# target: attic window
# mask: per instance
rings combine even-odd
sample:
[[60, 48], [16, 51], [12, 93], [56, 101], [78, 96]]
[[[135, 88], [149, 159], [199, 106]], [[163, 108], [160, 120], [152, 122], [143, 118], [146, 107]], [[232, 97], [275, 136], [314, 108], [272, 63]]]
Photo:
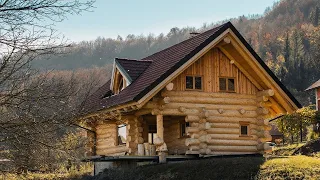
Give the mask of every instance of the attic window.
[[219, 90], [222, 92], [235, 92], [235, 78], [224, 77], [220, 77], [219, 80]]
[[200, 76], [186, 76], [186, 89], [189, 90], [202, 90], [202, 77]]

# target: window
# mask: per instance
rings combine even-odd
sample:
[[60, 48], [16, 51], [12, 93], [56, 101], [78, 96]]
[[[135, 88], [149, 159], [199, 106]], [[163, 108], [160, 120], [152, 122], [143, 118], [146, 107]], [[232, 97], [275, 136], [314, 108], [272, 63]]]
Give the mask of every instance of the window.
[[249, 136], [249, 123], [247, 122], [240, 122], [240, 136]]
[[122, 145], [126, 144], [126, 125], [124, 124], [120, 125], [118, 127], [118, 145]]
[[123, 90], [124, 87], [123, 82], [123, 78], [121, 78], [119, 85], [119, 86], [118, 90], [119, 88], [119, 92]]
[[235, 78], [232, 78], [222, 77], [220, 78], [219, 79], [219, 90], [223, 92], [235, 92]]
[[181, 123], [180, 124], [180, 130], [181, 134], [180, 132], [180, 137], [184, 137], [187, 136], [186, 131], [186, 127], [190, 127], [190, 126], [189, 122], [183, 122]]
[[200, 76], [186, 76], [186, 89], [191, 90], [202, 90], [202, 77]]
[[150, 144], [154, 144], [154, 140], [156, 137], [157, 132], [157, 128], [156, 125], [149, 125], [148, 128], [148, 143]]

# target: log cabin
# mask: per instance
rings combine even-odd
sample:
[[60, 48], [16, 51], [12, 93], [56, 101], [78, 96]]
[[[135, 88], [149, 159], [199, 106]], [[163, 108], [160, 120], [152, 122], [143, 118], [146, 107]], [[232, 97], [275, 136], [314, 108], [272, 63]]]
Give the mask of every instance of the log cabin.
[[272, 139], [269, 132], [271, 128], [268, 119], [293, 112], [302, 106], [299, 103], [265, 64], [232, 24], [229, 22], [194, 36], [182, 42], [142, 59], [127, 59], [115, 58], [112, 73], [112, 78], [87, 99], [84, 110], [86, 113], [81, 119], [96, 135], [94, 146], [96, 155], [111, 156], [149, 156], [158, 155], [161, 162], [165, 156], [174, 155], [235, 155], [263, 153], [271, 149], [266, 142]]
[[320, 79], [317, 81], [305, 90], [305, 91], [314, 90], [315, 94], [316, 106], [316, 110], [319, 111], [320, 109]]

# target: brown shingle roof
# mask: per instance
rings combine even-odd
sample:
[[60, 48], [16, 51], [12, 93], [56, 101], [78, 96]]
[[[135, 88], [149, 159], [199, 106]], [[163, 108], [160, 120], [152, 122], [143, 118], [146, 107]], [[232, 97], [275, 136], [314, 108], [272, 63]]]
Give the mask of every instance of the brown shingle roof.
[[[298, 107], [302, 107], [300, 104], [283, 85], [254, 51], [230, 22], [229, 22], [217, 27], [216, 27], [198, 35], [154, 54], [142, 59], [138, 62], [145, 61], [150, 62], [148, 67], [132, 83], [118, 94], [98, 100], [98, 102], [90, 101], [91, 105], [89, 104], [87, 105], [95, 107], [94, 110], [99, 110], [101, 109], [123, 104], [132, 101], [137, 101], [150, 91], [171, 74], [211, 42], [215, 39], [222, 33], [229, 28], [233, 29], [232, 30], [258, 61], [261, 65], [273, 79], [288, 95]], [[106, 92], [110, 89], [105, 89]]]
[[305, 90], [306, 91], [314, 89], [320, 87], [320, 79], [317, 81]]
[[144, 72], [146, 68], [148, 68], [152, 61], [142, 60], [138, 60], [124, 59], [116, 58], [115, 61], [121, 65], [121, 66], [126, 72], [130, 77], [132, 81], [134, 81]]

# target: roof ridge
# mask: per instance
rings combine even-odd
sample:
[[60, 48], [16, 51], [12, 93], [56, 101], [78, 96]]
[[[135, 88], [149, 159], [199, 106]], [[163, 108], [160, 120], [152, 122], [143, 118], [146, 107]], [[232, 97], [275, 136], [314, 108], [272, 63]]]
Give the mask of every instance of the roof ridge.
[[148, 56], [144, 58], [142, 58], [142, 60], [146, 59], [150, 57], [163, 52], [171, 48], [179, 45], [186, 42], [193, 40], [193, 39], [198, 37], [202, 35], [212, 31], [215, 30], [215, 31], [221, 28], [227, 24], [231, 22], [226, 22], [228, 23], [225, 23], [219, 26], [215, 27], [212, 28], [197, 35], [193, 37], [187, 39], [171, 46], [164, 49]]
[[121, 58], [116, 57], [115, 60], [121, 60], [128, 61], [132, 61], [145, 62], [153, 62], [153, 60], [149, 60], [145, 59], [147, 60], [139, 59], [135, 59]]

